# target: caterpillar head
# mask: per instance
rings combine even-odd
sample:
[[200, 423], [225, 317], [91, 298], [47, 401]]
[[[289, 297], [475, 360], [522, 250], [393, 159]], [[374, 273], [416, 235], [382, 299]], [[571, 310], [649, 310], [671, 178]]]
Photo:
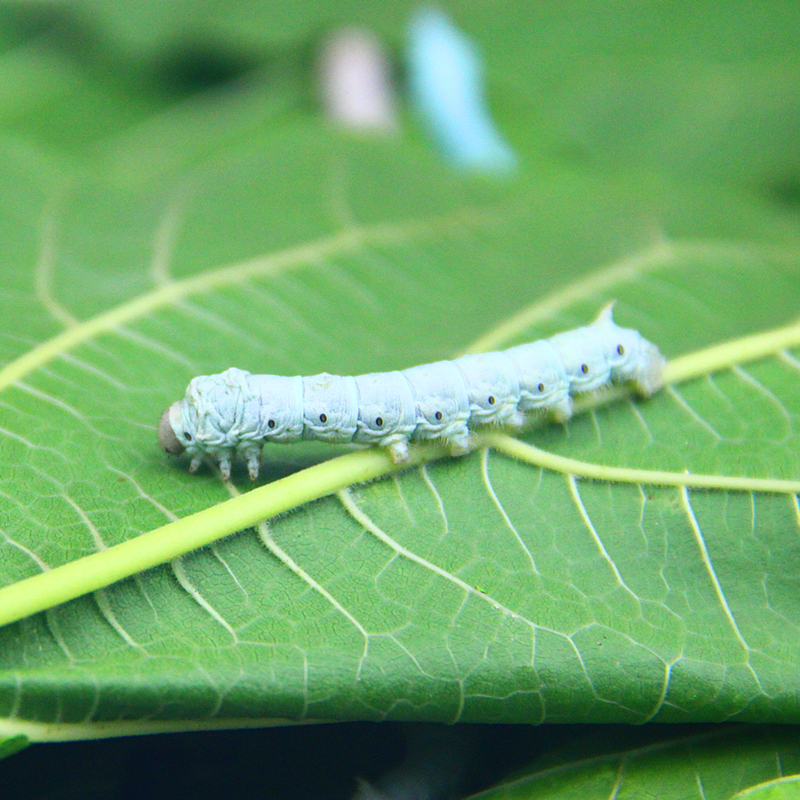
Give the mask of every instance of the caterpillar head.
[[182, 403], [180, 401], [174, 403], [163, 412], [158, 427], [158, 440], [161, 447], [170, 455], [180, 455], [186, 448], [184, 441], [191, 441], [191, 434], [183, 429]]

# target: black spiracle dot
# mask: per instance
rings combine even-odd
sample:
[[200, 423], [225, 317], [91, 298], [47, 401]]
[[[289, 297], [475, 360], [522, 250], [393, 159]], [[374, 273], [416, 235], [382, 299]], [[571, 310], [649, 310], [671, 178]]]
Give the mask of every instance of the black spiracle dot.
[[589, 370], [589, 365], [585, 363], [581, 365], [581, 372], [584, 374], [588, 374]]
[[275, 428], [276, 422], [275, 424], [275, 420], [271, 419], [268, 422], [268, 427], [271, 429]]
[[378, 427], [382, 427], [384, 422], [383, 418], [381, 417], [377, 417], [375, 421], [376, 426]]
[[192, 441], [193, 437], [192, 436], [189, 432], [185, 432], [184, 435], [184, 436], [187, 441]]
[[489, 396], [488, 398], [488, 402], [490, 405], [494, 405], [496, 401], [495, 397], [493, 396]]
[[538, 391], [540, 392], [544, 392], [545, 388], [545, 384], [540, 382], [537, 387]]
[[437, 421], [441, 421], [443, 417], [443, 415], [441, 411], [436, 411], [435, 413], [435, 417]]
[[621, 356], [625, 354], [625, 349], [623, 345], [619, 344], [616, 349], [617, 353]]
[[326, 423], [328, 418], [326, 414], [322, 413], [319, 417], [319, 421], [322, 423]]

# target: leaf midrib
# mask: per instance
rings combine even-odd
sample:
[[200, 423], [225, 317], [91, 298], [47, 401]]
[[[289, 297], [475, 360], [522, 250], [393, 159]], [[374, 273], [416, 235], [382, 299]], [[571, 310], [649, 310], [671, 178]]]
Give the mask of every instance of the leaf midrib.
[[366, 246], [404, 243], [414, 238], [432, 235], [458, 223], [463, 224], [477, 215], [467, 210], [447, 217], [410, 221], [404, 224], [391, 224], [385, 223], [369, 226], [347, 228], [332, 235], [274, 253], [220, 267], [185, 279], [168, 281], [149, 292], [86, 320], [69, 326], [61, 333], [42, 343], [0, 369], [0, 392], [43, 365], [72, 349], [77, 345], [124, 326], [128, 322], [144, 317], [151, 312], [170, 305], [189, 296], [208, 292], [218, 288], [312, 264], [334, 256], [356, 252]]

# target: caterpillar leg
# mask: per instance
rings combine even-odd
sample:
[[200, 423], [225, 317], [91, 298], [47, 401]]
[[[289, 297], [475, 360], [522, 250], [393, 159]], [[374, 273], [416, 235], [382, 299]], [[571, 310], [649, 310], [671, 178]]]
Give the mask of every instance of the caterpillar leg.
[[443, 437], [445, 443], [449, 446], [451, 455], [456, 456], [462, 456], [470, 453], [470, 436], [469, 431], [465, 428], [464, 430], [454, 434], [447, 435]]
[[462, 456], [467, 455], [471, 450], [469, 437], [465, 441], [451, 442], [453, 441], [448, 442], [450, 449], [450, 454], [453, 456]]
[[[229, 479], [231, 472], [231, 453], [226, 454], [225, 453], [218, 455], [218, 462], [220, 471], [224, 480]], [[196, 473], [204, 461], [204, 454], [198, 454], [193, 456], [189, 468], [190, 473]]]
[[528, 419], [525, 414], [514, 408], [511, 412], [507, 414], [497, 423], [502, 427], [507, 427], [513, 429], [523, 429], [528, 421]]
[[223, 480], [229, 480], [231, 473], [231, 455], [222, 455], [219, 460], [219, 466], [220, 470]]
[[567, 397], [561, 400], [549, 409], [551, 410], [552, 418], [557, 422], [561, 423], [565, 422], [573, 416], [573, 403], [571, 398]]
[[[222, 478], [227, 481], [230, 477], [231, 473], [231, 464], [234, 453], [234, 448], [215, 448], [212, 452], [208, 453], [212, 458], [217, 460]], [[204, 458], [200, 455], [196, 455], [193, 459], [190, 465], [190, 471], [196, 471]]]
[[410, 458], [408, 444], [408, 440], [404, 437], [400, 437], [388, 441], [379, 443], [386, 446], [394, 464], [400, 464], [408, 462]]
[[249, 475], [251, 481], [255, 481], [258, 477], [260, 469], [260, 454], [256, 454], [247, 457], [246, 461]]
[[203, 462], [203, 456], [200, 454], [196, 454], [191, 460], [189, 468], [190, 473], [196, 473], [199, 468]]
[[238, 452], [246, 462], [249, 476], [251, 481], [255, 481], [259, 475], [261, 455], [261, 442], [248, 441], [239, 445]]

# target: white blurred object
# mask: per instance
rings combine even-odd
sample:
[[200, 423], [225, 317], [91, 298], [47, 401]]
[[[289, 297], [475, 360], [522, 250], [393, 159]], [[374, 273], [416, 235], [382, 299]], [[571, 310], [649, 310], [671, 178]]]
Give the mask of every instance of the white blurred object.
[[357, 780], [358, 784], [358, 788], [356, 793], [351, 800], [394, 800], [391, 796], [386, 794], [370, 784], [369, 782], [359, 778]]
[[374, 786], [361, 778], [358, 782], [358, 789], [350, 800], [452, 800], [461, 794], [459, 790], [469, 766], [476, 753], [477, 731], [469, 726], [446, 726], [433, 723], [407, 723], [403, 727], [407, 742], [407, 754], [402, 764], [381, 777]]
[[387, 132], [397, 128], [394, 92], [390, 74], [390, 66], [377, 37], [369, 31], [356, 28], [344, 28], [331, 35], [324, 43], [320, 54], [318, 71], [322, 99], [327, 115], [340, 126], [361, 130]]

